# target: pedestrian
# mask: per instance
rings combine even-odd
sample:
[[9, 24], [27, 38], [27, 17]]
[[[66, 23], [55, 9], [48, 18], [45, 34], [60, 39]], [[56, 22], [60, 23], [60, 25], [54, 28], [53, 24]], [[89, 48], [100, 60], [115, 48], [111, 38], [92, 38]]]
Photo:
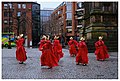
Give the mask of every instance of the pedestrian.
[[80, 65], [78, 64], [80, 63], [85, 66], [86, 65], [88, 64], [88, 51], [87, 46], [85, 42], [85, 38], [83, 37], [81, 37], [80, 42], [78, 44], [78, 52], [76, 58], [76, 65]]
[[65, 47], [65, 38], [62, 34], [61, 39], [62, 48], [63, 47]]
[[62, 46], [59, 41], [58, 38], [60, 37], [55, 36], [54, 39], [53, 45], [53, 49], [54, 53], [58, 60], [59, 63], [60, 58], [62, 58], [64, 54], [63, 54], [62, 50]]
[[17, 37], [16, 43], [17, 47], [16, 52], [16, 58], [19, 62], [19, 64], [23, 64], [27, 59], [26, 53], [25, 49], [23, 45], [25, 40], [24, 41], [23, 34], [21, 34], [21, 35]]
[[73, 40], [73, 37], [70, 37], [70, 41], [68, 43], [70, 56], [73, 57], [71, 56], [76, 56], [77, 52], [77, 44], [78, 44], [76, 40]]
[[56, 57], [53, 52], [52, 45], [49, 39], [49, 35], [48, 37], [44, 36], [44, 41], [43, 39], [40, 43], [40, 47], [39, 48], [41, 52], [42, 50], [42, 54], [40, 59], [41, 61], [41, 66], [48, 66], [48, 69], [51, 69], [53, 67], [58, 66], [58, 61]]
[[104, 36], [99, 36], [99, 41], [96, 42], [95, 45], [96, 50], [95, 51], [96, 59], [98, 60], [102, 60], [103, 61], [108, 58], [109, 58], [108, 50], [107, 49], [106, 44], [105, 46], [103, 39], [102, 41], [103, 37]]

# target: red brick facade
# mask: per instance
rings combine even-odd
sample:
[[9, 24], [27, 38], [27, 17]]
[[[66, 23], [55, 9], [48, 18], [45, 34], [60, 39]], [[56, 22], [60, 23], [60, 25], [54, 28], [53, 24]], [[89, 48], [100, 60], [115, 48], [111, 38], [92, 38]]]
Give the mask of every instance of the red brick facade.
[[[26, 38], [27, 36], [27, 47], [30, 47], [30, 41], [32, 41], [32, 10], [31, 12], [32, 6], [32, 2], [2, 2], [2, 33], [7, 32], [14, 32], [14, 33], [16, 37], [19, 32], [19, 34], [23, 33], [25, 36]], [[18, 28], [18, 21], [20, 25], [19, 24], [19, 29]], [[20, 16], [19, 18], [19, 22], [18, 19], [18, 15]], [[10, 21], [11, 23], [11, 24], [9, 23]], [[17, 31], [20, 30], [18, 31], [20, 32]]]

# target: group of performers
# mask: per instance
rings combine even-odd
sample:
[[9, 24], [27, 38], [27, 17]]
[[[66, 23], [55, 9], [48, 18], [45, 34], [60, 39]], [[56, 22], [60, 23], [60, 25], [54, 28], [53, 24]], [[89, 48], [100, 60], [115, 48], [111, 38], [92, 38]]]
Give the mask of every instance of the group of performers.
[[[43, 35], [43, 36], [39, 44], [40, 44], [39, 49], [40, 52], [41, 50], [42, 54], [40, 57], [40, 60], [41, 66], [48, 66], [48, 69], [51, 69], [53, 67], [58, 66], [59, 61], [64, 55], [64, 53], [62, 51], [62, 44], [61, 46], [59, 39], [58, 41], [59, 36], [55, 36], [54, 39], [53, 43], [51, 43], [50, 39], [49, 41], [49, 36]], [[88, 64], [88, 51], [87, 46], [85, 42], [85, 38], [83, 37], [81, 37], [79, 42], [78, 42], [71, 37], [70, 36], [70, 41], [68, 42], [69, 48], [70, 56], [76, 56], [76, 65], [77, 65], [81, 64], [85, 66], [86, 65]], [[21, 64], [27, 60], [27, 57], [25, 49], [23, 45], [25, 40], [24, 41], [23, 34], [21, 34], [17, 37], [16, 44], [17, 45], [16, 52], [16, 58], [19, 62]], [[100, 36], [99, 39], [100, 40], [96, 42], [95, 45], [96, 50], [95, 51], [96, 59], [98, 60], [102, 60], [102, 61], [106, 59], [107, 58], [109, 58], [109, 53], [108, 55], [107, 47], [105, 45], [103, 40], [101, 39], [104, 37]]]
[[42, 51], [42, 54], [40, 58], [41, 60], [41, 66], [48, 66], [49, 69], [55, 66], [58, 66], [58, 61], [59, 63], [60, 58], [62, 58], [64, 54], [63, 55], [62, 48], [62, 47], [58, 39], [60, 37], [55, 36], [54, 39], [53, 45], [50, 41], [49, 38], [49, 36], [45, 36], [45, 34], [42, 38], [42, 40], [40, 42], [39, 50]]
[[[83, 37], [80, 38], [80, 42], [78, 43], [75, 39], [74, 41], [72, 37], [70, 37], [70, 41], [68, 42], [69, 48], [70, 56], [76, 56], [76, 65], [80, 65], [78, 64], [80, 63], [85, 66], [86, 65], [88, 64], [88, 51], [87, 46], [85, 42], [85, 38]], [[100, 60], [104, 61], [105, 59], [109, 58], [108, 50], [107, 49], [106, 44], [105, 46], [103, 39], [102, 41], [103, 37], [104, 36], [99, 36], [99, 41], [96, 42], [95, 45], [96, 50], [95, 51], [96, 59], [99, 61]]]

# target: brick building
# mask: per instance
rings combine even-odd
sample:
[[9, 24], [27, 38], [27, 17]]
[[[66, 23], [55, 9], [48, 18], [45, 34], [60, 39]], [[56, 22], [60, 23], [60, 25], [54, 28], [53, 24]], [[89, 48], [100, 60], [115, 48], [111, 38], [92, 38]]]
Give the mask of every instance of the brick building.
[[77, 8], [76, 2], [64, 2], [62, 3], [58, 6], [58, 7], [54, 9], [53, 13], [51, 14], [51, 18], [52, 24], [51, 22], [52, 29], [51, 29], [53, 37], [55, 35], [57, 35], [64, 36], [65, 38], [66, 43], [72, 35], [74, 37], [76, 34], [77, 28], [75, 16], [76, 13], [75, 12]]
[[39, 40], [40, 34], [39, 35], [40, 25], [40, 4], [39, 4], [35, 2], [2, 2], [2, 33], [7, 32], [14, 32], [15, 36], [17, 36], [22, 33], [23, 33], [26, 39], [25, 42], [25, 46], [29, 47], [32, 46], [36, 46]]
[[55, 9], [54, 10], [51, 16], [51, 22], [52, 20], [51, 26], [52, 35], [62, 35], [66, 38], [66, 42], [69, 41], [69, 37], [72, 36], [76, 38], [76, 36], [78, 37], [85, 36], [89, 47], [88, 48], [93, 50], [95, 49], [94, 46], [95, 41], [98, 40], [98, 36], [102, 35], [103, 37], [104, 35], [104, 40], [106, 40], [106, 44], [109, 48], [110, 51], [117, 51], [118, 47], [117, 48], [118, 40], [118, 2], [63, 2]]

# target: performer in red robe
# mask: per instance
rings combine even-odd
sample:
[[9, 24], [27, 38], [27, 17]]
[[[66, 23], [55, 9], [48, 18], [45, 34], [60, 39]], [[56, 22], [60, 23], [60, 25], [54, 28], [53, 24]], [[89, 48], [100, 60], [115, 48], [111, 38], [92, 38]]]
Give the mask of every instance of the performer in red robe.
[[69, 48], [70, 57], [71, 56], [76, 56], [77, 52], [77, 44], [78, 44], [76, 40], [74, 40], [72, 39], [74, 38], [70, 37], [70, 41], [68, 42]]
[[60, 58], [64, 57], [63, 56], [62, 47], [58, 39], [60, 37], [55, 36], [54, 39], [53, 45], [53, 49], [54, 53], [58, 60], [59, 62]]
[[18, 40], [16, 40], [17, 49], [16, 50], [16, 58], [19, 62], [20, 60], [19, 64], [23, 64], [23, 61], [24, 63], [27, 59], [26, 53], [25, 49], [23, 45], [25, 40], [24, 41], [23, 35], [22, 33], [19, 37], [18, 35]]
[[48, 69], [52, 68], [53, 67], [58, 66], [58, 61], [56, 57], [53, 52], [52, 45], [50, 41], [51, 40], [48, 40], [46, 36], [45, 37], [44, 41], [41, 41], [45, 43], [43, 44], [40, 43], [40, 48], [42, 52], [41, 59], [40, 57], [41, 61], [41, 66], [48, 66], [49, 68]]
[[81, 40], [78, 45], [78, 53], [76, 57], [76, 65], [78, 65], [80, 63], [84, 65], [87, 65], [88, 63], [88, 51], [87, 46], [84, 40], [86, 39], [82, 37], [81, 37], [80, 41]]
[[104, 43], [104, 41], [102, 41], [102, 38], [104, 37], [100, 36], [99, 39], [100, 40], [96, 42], [95, 45], [96, 50], [95, 51], [96, 59], [98, 60], [102, 60], [102, 61], [106, 59], [107, 58], [109, 58], [109, 56], [107, 48]]
[[39, 41], [40, 46], [39, 47], [39, 51], [42, 51], [43, 52], [42, 48], [43, 50], [42, 46], [44, 45], [46, 36], [44, 34], [43, 36], [40, 42]]

